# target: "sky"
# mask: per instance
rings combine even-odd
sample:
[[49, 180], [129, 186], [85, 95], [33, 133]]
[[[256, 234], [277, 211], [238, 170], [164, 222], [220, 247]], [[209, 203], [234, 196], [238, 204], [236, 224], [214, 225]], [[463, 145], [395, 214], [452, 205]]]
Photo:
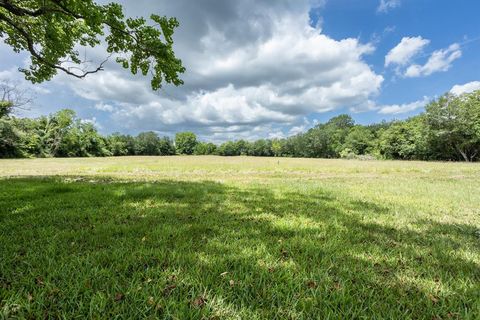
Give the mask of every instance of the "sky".
[[[428, 102], [449, 91], [458, 94], [480, 89], [480, 28], [477, 15], [480, 10], [480, 1], [471, 0], [245, 0], [155, 0], [122, 0], [126, 16], [147, 16], [152, 13], [177, 17], [181, 25], [174, 34], [175, 51], [187, 70], [181, 77], [186, 84], [179, 87], [165, 85], [157, 93], [151, 90], [148, 78], [132, 75], [113, 61], [107, 63], [103, 71], [81, 80], [60, 73], [50, 81], [32, 87], [16, 69], [29, 64], [28, 55], [14, 53], [6, 44], [0, 43], [0, 81], [8, 79], [31, 91], [35, 98], [28, 110], [18, 112], [20, 116], [36, 117], [65, 108], [75, 109], [79, 117], [94, 122], [103, 134], [118, 132], [133, 134], [152, 130], [161, 135], [171, 136], [180, 131], [193, 131], [204, 141], [221, 142], [226, 140], [286, 137], [303, 131], [338, 114], [349, 113], [357, 123], [365, 124], [394, 119], [404, 119], [421, 113]], [[80, 49], [89, 60], [102, 61], [107, 56], [103, 47]]]

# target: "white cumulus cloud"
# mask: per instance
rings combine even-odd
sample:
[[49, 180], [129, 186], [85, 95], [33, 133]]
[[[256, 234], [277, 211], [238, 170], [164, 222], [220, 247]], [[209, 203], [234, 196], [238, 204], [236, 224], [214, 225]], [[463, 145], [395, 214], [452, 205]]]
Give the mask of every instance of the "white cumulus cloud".
[[452, 94], [459, 95], [466, 93], [470, 93], [477, 90], [480, 90], [480, 81], [474, 81], [461, 85], [454, 85], [450, 91]]
[[437, 72], [444, 72], [449, 70], [453, 62], [458, 59], [462, 56], [462, 52], [459, 45], [455, 43], [449, 46], [448, 48], [439, 50], [433, 52], [426, 63], [423, 65], [414, 64], [408, 67], [405, 72], [405, 77], [416, 77], [427, 76]]
[[[175, 35], [175, 51], [182, 60], [188, 72], [182, 76], [186, 85], [176, 88], [168, 86], [156, 93], [152, 92], [148, 83], [144, 78], [132, 76], [112, 64], [104, 71], [82, 80], [59, 76], [56, 80], [69, 84], [77, 95], [96, 102], [95, 108], [110, 113], [113, 121], [119, 126], [139, 131], [152, 130], [169, 133], [187, 128], [198, 132], [209, 140], [215, 140], [222, 134], [239, 137], [278, 136], [282, 128], [303, 126], [306, 115], [368, 104], [372, 98], [378, 95], [384, 79], [365, 62], [364, 57], [376, 50], [371, 43], [361, 43], [357, 38], [334, 39], [322, 33], [321, 28], [310, 25], [309, 11], [313, 1], [284, 0], [272, 3], [266, 0], [227, 1], [213, 2], [180, 0], [176, 1], [155, 1], [140, 0], [134, 3], [123, 1], [127, 15], [147, 15], [151, 12], [159, 11], [168, 16], [176, 16], [181, 24]], [[321, 5], [324, 1], [315, 1], [315, 5]]]
[[428, 76], [435, 73], [448, 71], [451, 67], [453, 62], [462, 56], [461, 46], [457, 43], [451, 44], [448, 48], [436, 50], [428, 56], [428, 60], [424, 64], [414, 63], [413, 60], [417, 60], [424, 48], [430, 44], [430, 40], [418, 36], [416, 37], [403, 37], [399, 44], [389, 51], [385, 58], [385, 67], [395, 66], [396, 73], [405, 77], [410, 78]]
[[430, 42], [430, 40], [422, 38], [423, 37], [419, 36], [415, 37], [403, 37], [399, 44], [389, 51], [385, 58], [385, 66], [387, 67], [390, 65], [398, 65], [403, 66], [411, 62], [411, 59], [423, 50]]
[[94, 105], [94, 109], [107, 112], [113, 112], [115, 109], [115, 107], [111, 106], [113, 105], [102, 103], [103, 102], [99, 102]]
[[393, 115], [406, 113], [414, 111], [424, 107], [428, 104], [430, 99], [427, 97], [425, 97], [421, 100], [419, 100], [411, 103], [403, 104], [386, 105], [379, 107], [379, 113], [382, 114], [393, 114]]

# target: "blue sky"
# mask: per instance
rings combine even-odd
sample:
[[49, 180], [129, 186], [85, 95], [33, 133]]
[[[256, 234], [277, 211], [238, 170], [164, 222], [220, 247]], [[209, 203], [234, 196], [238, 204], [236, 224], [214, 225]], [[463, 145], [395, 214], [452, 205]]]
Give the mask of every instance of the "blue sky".
[[[379, 1], [375, 0], [336, 0], [327, 2], [325, 6], [316, 10], [312, 10], [310, 14], [315, 24], [321, 18], [323, 32], [336, 39], [348, 37], [357, 37], [364, 42], [374, 41], [376, 45], [376, 51], [365, 59], [379, 73], [385, 77], [381, 94], [377, 98], [378, 104], [402, 104], [417, 100], [424, 96], [434, 98], [448, 91], [455, 85], [476, 81], [480, 80], [480, 23], [477, 16], [480, 11], [480, 1], [468, 0], [453, 1], [439, 0], [406, 0], [398, 1], [398, 6], [385, 12], [379, 12], [373, 8], [378, 9]], [[421, 36], [432, 41], [418, 57], [416, 61], [426, 61], [433, 51], [447, 47], [453, 43], [461, 44], [462, 57], [452, 63], [451, 68], [446, 72], [438, 72], [429, 76], [414, 78], [403, 78], [396, 75], [395, 70], [384, 66], [386, 54], [401, 41], [402, 37]], [[393, 117], [373, 112], [366, 112], [353, 115], [359, 122], [368, 123]], [[419, 113], [423, 109], [419, 109], [403, 114], [393, 115], [394, 118], [405, 118]]]
[[[156, 1], [122, 1], [127, 15], [147, 15], [154, 12], [177, 17], [181, 24], [175, 35], [175, 50], [188, 70], [183, 76], [186, 84], [179, 88], [168, 86], [155, 93], [150, 90], [148, 79], [130, 75], [113, 62], [108, 63], [105, 71], [81, 81], [60, 74], [51, 81], [38, 86], [29, 86], [15, 69], [29, 63], [27, 54], [15, 54], [6, 45], [0, 44], [0, 80], [10, 79], [35, 92], [35, 102], [22, 116], [36, 116], [50, 113], [65, 107], [75, 109], [80, 117], [94, 121], [103, 133], [118, 131], [133, 134], [151, 129], [162, 135], [170, 135], [183, 130], [193, 130], [204, 140], [218, 142], [228, 139], [254, 139], [262, 137], [282, 137], [302, 131], [337, 114], [349, 112], [358, 123], [363, 124], [393, 119], [402, 119], [420, 113], [427, 101], [453, 89], [459, 93], [480, 88], [480, 30], [477, 16], [480, 9], [480, 1], [388, 0], [295, 0], [268, 1], [200, 0]], [[100, 48], [84, 49], [90, 60], [101, 61], [106, 53]]]

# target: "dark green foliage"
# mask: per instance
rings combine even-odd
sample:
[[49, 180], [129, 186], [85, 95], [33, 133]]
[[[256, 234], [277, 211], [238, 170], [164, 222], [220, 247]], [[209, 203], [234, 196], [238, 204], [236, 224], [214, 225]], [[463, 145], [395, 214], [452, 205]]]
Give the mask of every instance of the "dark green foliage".
[[214, 143], [210, 143], [198, 142], [196, 146], [194, 152], [195, 155], [211, 155], [216, 154], [217, 148], [217, 147]]
[[252, 155], [253, 152], [251, 148], [252, 148], [252, 144], [244, 140], [238, 140], [236, 141], [228, 141], [222, 144], [218, 147], [217, 152], [219, 155], [226, 156]]
[[4, 100], [0, 101], [0, 118], [2, 118], [8, 116], [12, 111], [13, 107], [13, 103], [10, 101], [2, 101]]
[[[162, 17], [154, 13], [149, 17], [153, 24], [149, 25], [144, 17], [125, 18], [122, 7], [119, 3], [98, 4], [92, 0], [71, 0], [67, 1], [53, 0], [0, 0], [0, 38], [16, 52], [26, 51], [30, 56], [31, 60], [30, 68], [22, 70], [27, 80], [37, 83], [51, 79], [59, 70], [77, 78], [81, 78], [101, 70], [106, 60], [91, 70], [84, 70], [82, 65], [83, 61], [80, 55], [79, 46], [97, 47], [103, 44], [106, 48], [105, 56], [117, 54], [116, 61], [134, 74], [151, 75], [151, 87], [155, 90], [159, 89], [164, 81], [178, 86], [183, 83], [177, 76], [185, 70], [180, 60], [175, 57], [172, 38], [174, 30], [179, 24], [175, 18]], [[62, 62], [69, 61], [68, 67]]]
[[163, 137], [159, 139], [159, 150], [161, 155], [175, 155], [176, 152], [175, 147], [172, 140], [168, 137]]
[[175, 135], [175, 146], [178, 153], [181, 154], [192, 155], [194, 152], [197, 144], [197, 140], [196, 135], [192, 132], [180, 132]]
[[272, 144], [272, 140], [259, 139], [261, 140], [256, 140], [255, 142], [251, 143], [249, 150], [247, 152], [248, 155], [255, 156], [273, 156]]
[[21, 133], [15, 126], [13, 120], [7, 117], [2, 117], [0, 120], [0, 156], [7, 158], [22, 157], [24, 156], [23, 152], [22, 139]]
[[480, 90], [469, 94], [460, 96], [456, 96], [448, 94], [429, 104], [426, 108], [426, 121], [429, 128], [430, 128], [429, 135], [432, 145], [437, 146], [437, 156], [442, 156], [438, 149], [445, 150], [447, 155], [456, 155], [456, 158], [468, 161], [474, 161], [478, 158], [480, 151]]
[[0, 157], [6, 158], [17, 157], [75, 157], [108, 156], [145, 155], [175, 155], [175, 148], [171, 139], [167, 137], [160, 138], [156, 133], [152, 132], [141, 133], [136, 137], [116, 133], [106, 137], [102, 136], [91, 122], [83, 121], [77, 118], [73, 110], [65, 109], [48, 116], [43, 116], [36, 119], [24, 118], [18, 118], [7, 115], [0, 118]]
[[354, 125], [353, 119], [348, 115], [340, 115], [330, 119], [326, 124], [319, 124], [302, 135], [298, 135], [294, 137], [290, 144], [294, 144], [293, 151], [290, 146], [288, 153], [293, 156], [297, 156], [319, 158], [338, 158], [343, 148], [346, 136], [348, 135], [350, 130]]
[[347, 148], [351, 150], [354, 154], [361, 155], [368, 154], [372, 152], [373, 145], [375, 138], [373, 132], [368, 128], [363, 126], [357, 125], [351, 129], [345, 139], [343, 146], [344, 149]]
[[155, 132], [148, 132], [140, 133], [135, 139], [135, 155], [171, 155], [175, 154], [175, 149], [171, 140], [167, 137], [160, 138]]
[[402, 122], [395, 122], [386, 130], [382, 132], [378, 142], [378, 149], [381, 155], [388, 159], [395, 159], [412, 160], [417, 159], [424, 160], [428, 159], [428, 152], [426, 143], [427, 135], [425, 124], [423, 116], [417, 116]]
[[107, 137], [107, 141], [108, 147], [110, 151], [113, 156], [117, 156], [134, 155], [135, 153], [135, 148], [134, 137], [127, 135], [122, 135], [119, 133], [115, 133]]
[[153, 131], [141, 133], [136, 138], [135, 150], [135, 154], [140, 155], [160, 155], [159, 144], [160, 137], [154, 132]]
[[[34, 119], [5, 116], [0, 119], [0, 157], [80, 157], [99, 156], [122, 155], [134, 154], [132, 141], [129, 141], [129, 136], [124, 136], [114, 135], [106, 138], [99, 134], [97, 130], [92, 123], [78, 119], [72, 110], [65, 109], [51, 115]], [[168, 154], [172, 154], [171, 150]]]
[[238, 146], [237, 142], [231, 141], [227, 141], [219, 146], [217, 151], [219, 155], [226, 156], [237, 156], [241, 155], [241, 152]]

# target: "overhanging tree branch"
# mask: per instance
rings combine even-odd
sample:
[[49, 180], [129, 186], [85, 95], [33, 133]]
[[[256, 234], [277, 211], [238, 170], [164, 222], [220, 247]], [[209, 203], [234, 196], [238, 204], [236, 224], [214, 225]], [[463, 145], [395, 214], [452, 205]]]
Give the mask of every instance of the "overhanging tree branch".
[[111, 55], [104, 60], [100, 64], [96, 69], [82, 72], [81, 74], [77, 74], [73, 72], [68, 68], [52, 63], [48, 61], [39, 53], [35, 50], [34, 46], [33, 41], [26, 30], [16, 24], [10, 19], [1, 13], [0, 14], [0, 21], [4, 21], [17, 30], [22, 37], [26, 41], [28, 50], [30, 54], [41, 62], [51, 67], [62, 71], [69, 75], [73, 76], [80, 79], [85, 77], [90, 74], [96, 73], [102, 70], [104, 65], [109, 59]]
[[[122, 8], [119, 4], [98, 5], [92, 0], [42, 0], [22, 1], [0, 0], [0, 34], [4, 35], [5, 42], [17, 52], [23, 50], [29, 52], [32, 58], [30, 69], [20, 69], [31, 82], [40, 82], [51, 79], [58, 70], [77, 78], [83, 78], [90, 74], [103, 70], [104, 65], [113, 54], [127, 54], [123, 57], [117, 57], [117, 62], [135, 74], [139, 71], [144, 75], [152, 74], [151, 86], [155, 90], [160, 88], [163, 81], [179, 85], [183, 83], [178, 76], [185, 71], [180, 60], [175, 57], [172, 47], [173, 43], [172, 36], [174, 28], [178, 26], [176, 19], [152, 15], [151, 19], [157, 24], [149, 26], [144, 18], [124, 19]], [[105, 39], [109, 56], [93, 70], [85, 70], [79, 67], [66, 66], [61, 62], [66, 59], [80, 65], [86, 62], [80, 60], [78, 52], [74, 49], [77, 45], [94, 47], [102, 42], [105, 27], [110, 30]], [[80, 74], [72, 70], [81, 70]]]

